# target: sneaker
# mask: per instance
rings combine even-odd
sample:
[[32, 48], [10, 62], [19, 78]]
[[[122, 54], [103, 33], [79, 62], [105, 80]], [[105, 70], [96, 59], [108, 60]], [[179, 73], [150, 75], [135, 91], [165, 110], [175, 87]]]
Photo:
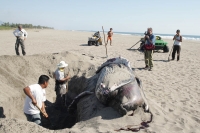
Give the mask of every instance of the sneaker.
[[144, 69], [147, 70], [149, 67], [146, 65]]
[[153, 71], [153, 67], [151, 67], [150, 66], [149, 71]]

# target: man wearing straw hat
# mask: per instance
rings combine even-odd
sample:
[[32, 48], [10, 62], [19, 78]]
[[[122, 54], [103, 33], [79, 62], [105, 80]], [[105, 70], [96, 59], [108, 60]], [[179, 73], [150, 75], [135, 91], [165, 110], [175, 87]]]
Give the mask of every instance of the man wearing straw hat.
[[56, 98], [55, 105], [56, 107], [60, 107], [65, 106], [65, 95], [67, 91], [66, 86], [66, 80], [67, 82], [70, 78], [69, 74], [65, 75], [64, 69], [66, 69], [64, 68], [68, 66], [67, 62], [66, 64], [65, 61], [62, 61], [57, 65], [58, 67], [55, 72], [54, 74], [55, 80], [55, 84]]

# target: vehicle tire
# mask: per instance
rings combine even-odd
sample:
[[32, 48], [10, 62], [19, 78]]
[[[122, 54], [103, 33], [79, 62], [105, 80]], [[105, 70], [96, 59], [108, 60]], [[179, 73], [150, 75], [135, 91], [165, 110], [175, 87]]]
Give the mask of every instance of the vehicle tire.
[[164, 46], [163, 51], [164, 52], [169, 52], [169, 47], [168, 46]]
[[96, 46], [100, 46], [99, 45], [98, 41], [95, 42]]
[[90, 41], [88, 41], [88, 46], [90, 46]]
[[93, 40], [92, 45], [95, 45], [95, 42]]
[[92, 44], [92, 42], [90, 41], [88, 41], [88, 46], [91, 46]]

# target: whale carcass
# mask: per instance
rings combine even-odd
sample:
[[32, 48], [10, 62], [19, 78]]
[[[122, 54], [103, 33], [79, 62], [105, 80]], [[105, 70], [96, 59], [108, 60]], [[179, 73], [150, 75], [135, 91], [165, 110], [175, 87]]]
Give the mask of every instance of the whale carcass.
[[111, 106], [118, 111], [121, 115], [125, 115], [129, 110], [133, 110], [140, 106], [144, 108], [145, 112], [149, 111], [149, 107], [146, 99], [142, 89], [142, 84], [140, 80], [135, 76], [128, 60], [124, 58], [120, 57], [116, 58], [113, 58], [108, 60], [104, 63], [101, 66], [97, 71], [97, 74], [99, 74], [95, 90], [96, 97], [98, 98], [101, 103]]
[[[77, 105], [78, 111], [80, 114], [81, 118], [78, 119], [81, 120], [87, 119], [92, 116], [93, 110], [91, 109], [98, 108], [99, 102], [106, 106], [110, 106], [116, 110], [119, 114], [124, 115], [128, 112], [126, 111], [135, 110], [138, 106], [143, 107], [144, 111], [147, 112], [149, 111], [149, 107], [146, 99], [142, 89], [142, 84], [141, 80], [137, 77], [135, 75], [131, 67], [130, 63], [127, 59], [120, 57], [116, 57], [118, 58], [113, 58], [108, 60], [100, 66], [95, 75], [87, 80], [86, 86], [84, 87], [83, 92], [79, 93], [68, 107], [69, 110], [76, 105]], [[84, 98], [83, 100], [82, 98], [89, 95], [91, 96]]]

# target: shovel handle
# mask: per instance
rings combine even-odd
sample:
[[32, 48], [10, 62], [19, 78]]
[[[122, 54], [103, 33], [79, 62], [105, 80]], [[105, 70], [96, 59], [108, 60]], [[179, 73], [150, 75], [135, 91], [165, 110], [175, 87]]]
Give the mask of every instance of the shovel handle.
[[47, 118], [48, 118], [47, 114], [40, 109], [38, 105], [36, 105], [36, 106], [43, 115]]

